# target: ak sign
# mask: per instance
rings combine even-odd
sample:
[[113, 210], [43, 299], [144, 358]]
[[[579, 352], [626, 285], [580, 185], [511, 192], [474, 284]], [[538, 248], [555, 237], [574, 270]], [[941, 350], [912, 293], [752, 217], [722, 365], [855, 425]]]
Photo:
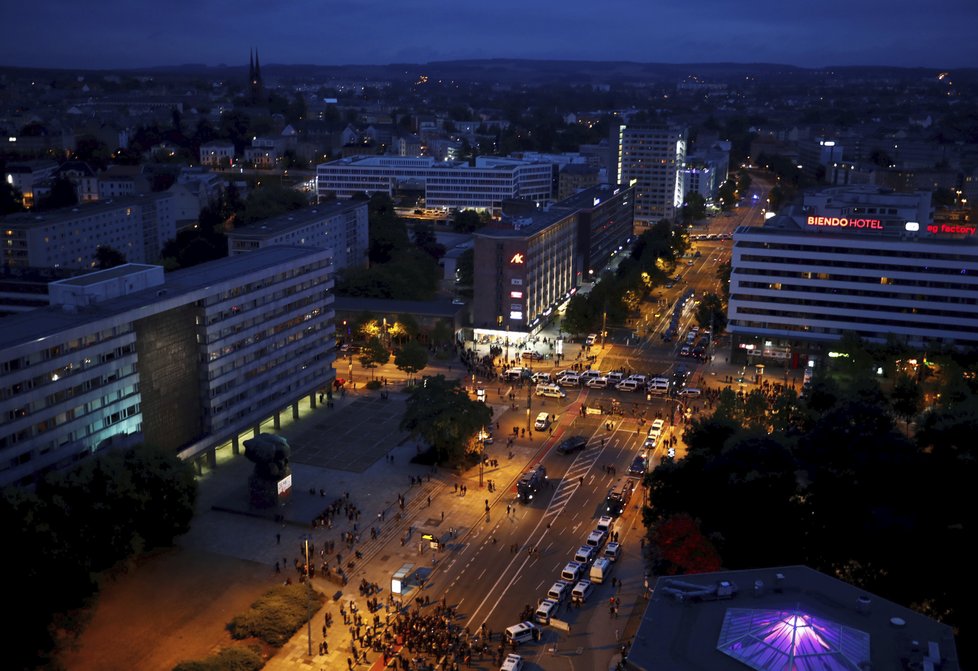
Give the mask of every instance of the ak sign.
[[525, 265], [525, 255], [521, 252], [517, 252], [513, 254], [510, 260], [510, 264], [515, 265]]

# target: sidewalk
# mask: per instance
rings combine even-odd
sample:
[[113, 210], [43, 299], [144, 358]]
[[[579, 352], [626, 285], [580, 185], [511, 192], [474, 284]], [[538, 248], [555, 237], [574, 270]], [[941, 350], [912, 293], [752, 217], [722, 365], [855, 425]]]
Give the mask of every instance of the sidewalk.
[[[409, 441], [392, 449], [393, 463], [379, 462], [358, 476], [360, 480], [351, 490], [351, 499], [361, 511], [361, 542], [356, 546], [363, 558], [355, 561], [346, 585], [340, 586], [317, 575], [313, 580], [314, 587], [328, 596], [330, 601], [312, 618], [312, 657], [308, 655], [309, 643], [306, 627], [291, 638], [265, 666], [269, 671], [292, 670], [298, 665], [330, 669], [347, 668], [351, 637], [339, 614], [341, 603], [347, 612], [353, 602], [367, 623], [373, 620], [366, 605], [367, 597], [359, 595], [360, 581], [376, 584], [380, 591], [372, 596], [385, 605], [390, 594], [392, 576], [402, 565], [411, 564], [425, 577], [425, 590], [439, 587], [440, 567], [449, 560], [454, 549], [483, 531], [485, 500], [492, 506], [510, 492], [516, 480], [544, 444], [538, 440], [533, 442], [520, 440], [510, 449], [498, 434], [497, 443], [486, 447], [486, 458], [498, 460], [498, 467], [485, 467], [483, 482], [494, 481], [496, 490], [490, 494], [485, 486], [480, 489], [478, 466], [460, 475], [441, 468], [433, 469], [408, 463], [415, 453], [415, 445]], [[439, 532], [447, 541], [446, 548], [435, 553], [420, 537], [422, 530]], [[335, 525], [332, 530], [317, 528], [312, 534], [318, 552], [322, 542], [346, 529], [347, 525]], [[322, 629], [327, 612], [332, 614], [333, 622], [326, 635], [329, 654], [319, 655], [320, 642], [324, 640]], [[379, 653], [367, 650], [367, 663], [356, 668], [379, 668]], [[421, 590], [414, 586], [403, 600], [403, 606], [411, 606]], [[492, 403], [497, 418], [504, 415], [509, 405]], [[371, 523], [381, 531], [375, 540], [368, 535]], [[377, 613], [383, 622], [389, 610], [383, 606]], [[404, 510], [397, 505], [396, 494], [404, 496]], [[469, 490], [463, 497], [456, 489], [456, 484]], [[413, 486], [409, 483], [411, 476], [422, 482]], [[455, 530], [455, 537], [449, 538], [450, 528]], [[392, 392], [392, 399], [402, 392]]]

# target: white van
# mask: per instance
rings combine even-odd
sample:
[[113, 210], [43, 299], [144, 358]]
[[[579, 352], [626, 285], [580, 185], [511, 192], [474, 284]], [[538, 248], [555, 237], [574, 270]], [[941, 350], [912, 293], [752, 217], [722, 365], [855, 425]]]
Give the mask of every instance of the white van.
[[565, 600], [569, 596], [570, 590], [570, 586], [567, 582], [561, 581], [556, 581], [547, 592], [547, 598], [558, 602], [559, 603]]
[[608, 536], [608, 532], [598, 529], [591, 532], [586, 540], [587, 545], [600, 549], [606, 541]]
[[621, 545], [617, 542], [609, 542], [605, 547], [603, 557], [611, 560], [612, 561], [617, 561], [621, 553]]
[[551, 374], [548, 372], [537, 372], [533, 373], [531, 377], [532, 381], [538, 384], [550, 383], [552, 380]]
[[597, 378], [592, 378], [587, 381], [586, 386], [590, 388], [602, 389], [607, 387], [609, 380], [605, 377], [595, 377]]
[[603, 531], [609, 534], [611, 533], [611, 529], [615, 519], [610, 516], [603, 516], [600, 517], [596, 526], [596, 530]]
[[574, 583], [581, 578], [583, 568], [581, 564], [575, 561], [572, 561], [567, 563], [561, 572], [561, 579], [570, 583]]
[[636, 390], [640, 386], [638, 382], [634, 380], [628, 379], [616, 385], [615, 388], [620, 391], [632, 392]]
[[534, 426], [535, 429], [539, 431], [543, 431], [547, 429], [550, 424], [550, 417], [549, 413], [545, 412], [540, 412], [537, 417]]
[[689, 397], [699, 397], [702, 393], [700, 389], [691, 387], [687, 387], [679, 391], [679, 395]]
[[575, 387], [580, 386], [580, 376], [575, 373], [565, 373], [556, 379], [556, 383], [561, 386], [568, 387]]
[[585, 345], [588, 346], [593, 346], [595, 343], [597, 338], [597, 334], [592, 333], [587, 336], [585, 340]]
[[595, 547], [588, 545], [581, 545], [575, 553], [574, 557], [574, 561], [583, 565], [588, 565], [593, 561], [597, 553], [597, 551]]
[[657, 377], [650, 380], [647, 386], [647, 391], [652, 394], [657, 395], [663, 395], [668, 393], [669, 385], [669, 380], [666, 378]]
[[613, 565], [610, 559], [601, 557], [595, 560], [594, 564], [590, 568], [589, 576], [591, 582], [599, 584], [603, 583], [608, 577], [612, 569]]
[[589, 581], [584, 580], [577, 583], [572, 590], [571, 595], [572, 602], [576, 604], [584, 604], [593, 591], [593, 584]]
[[566, 398], [566, 393], [557, 384], [537, 384], [535, 395], [556, 398]]
[[624, 374], [619, 371], [611, 371], [604, 376], [608, 378], [609, 384], [617, 384], [624, 379]]
[[519, 644], [535, 640], [540, 640], [540, 629], [533, 622], [525, 621], [509, 627], [505, 631], [506, 640], [514, 647]]
[[550, 623], [551, 617], [556, 614], [559, 605], [557, 601], [548, 598], [540, 602], [534, 614], [534, 618], [536, 622], [546, 625]]

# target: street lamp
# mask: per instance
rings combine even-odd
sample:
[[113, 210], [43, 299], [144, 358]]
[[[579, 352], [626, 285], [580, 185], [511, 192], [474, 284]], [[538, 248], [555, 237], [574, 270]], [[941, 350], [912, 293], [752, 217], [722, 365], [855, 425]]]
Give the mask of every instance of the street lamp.
[[311, 622], [312, 616], [311, 609], [313, 592], [312, 594], [310, 557], [309, 546], [310, 538], [307, 534], [304, 538], [305, 563], [307, 590], [307, 627], [308, 649], [308, 655], [312, 657], [311, 628]]

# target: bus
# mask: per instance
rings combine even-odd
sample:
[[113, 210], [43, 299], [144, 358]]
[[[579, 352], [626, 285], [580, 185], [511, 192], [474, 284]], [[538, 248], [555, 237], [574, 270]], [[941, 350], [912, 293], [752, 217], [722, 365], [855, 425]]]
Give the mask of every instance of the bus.
[[623, 513], [628, 503], [635, 488], [637, 480], [633, 478], [621, 478], [612, 486], [608, 493], [605, 506], [608, 514], [613, 517], [618, 517]]

